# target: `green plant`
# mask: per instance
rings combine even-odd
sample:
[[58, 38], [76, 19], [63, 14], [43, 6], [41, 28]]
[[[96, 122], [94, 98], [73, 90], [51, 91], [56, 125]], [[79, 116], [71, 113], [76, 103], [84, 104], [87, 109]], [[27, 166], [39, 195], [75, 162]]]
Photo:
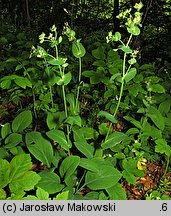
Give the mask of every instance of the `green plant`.
[[[35, 127], [35, 117], [29, 109], [24, 110], [15, 117], [12, 122], [1, 124], [0, 156], [2, 165], [0, 169], [0, 174], [4, 179], [5, 183], [1, 185], [2, 199], [44, 199], [49, 200], [72, 199], [94, 199], [98, 200], [113, 199], [127, 199], [127, 194], [123, 187], [123, 181], [129, 184], [136, 185], [137, 178], [145, 177], [146, 162], [161, 159], [163, 163], [167, 161], [166, 167], [163, 177], [165, 179], [169, 166], [171, 151], [169, 139], [170, 123], [170, 101], [161, 99], [160, 95], [169, 98], [165, 91], [160, 78], [156, 76], [150, 64], [139, 66], [136, 60], [137, 52], [131, 49], [132, 37], [140, 34], [141, 11], [142, 3], [134, 5], [136, 11], [133, 16], [130, 9], [119, 16], [127, 20], [126, 24], [127, 30], [130, 35], [128, 41], [121, 39], [121, 35], [118, 31], [114, 35], [110, 32], [107, 38], [107, 42], [111, 41], [114, 44], [122, 43], [118, 48], [113, 50], [108, 43], [98, 43], [93, 44], [92, 57], [93, 61], [92, 70], [83, 70], [83, 63], [82, 58], [86, 57], [86, 51], [80, 40], [76, 38], [75, 33], [67, 24], [64, 28], [63, 36], [59, 36], [55, 25], [51, 28], [48, 37], [43, 32], [39, 37], [41, 46], [33, 47], [31, 56], [36, 55], [40, 60], [34, 60], [39, 66], [40, 71], [31, 70], [31, 75], [28, 69], [24, 68], [26, 77], [11, 75], [1, 80], [1, 85], [6, 83], [13, 82], [21, 87], [28, 87], [33, 90], [32, 94], [34, 103], [33, 110], [43, 109], [47, 115], [40, 123], [46, 126], [41, 131]], [[20, 188], [11, 186], [14, 180], [4, 173], [10, 167], [17, 166], [16, 162], [21, 165], [25, 157], [29, 164], [20, 177], [25, 178], [29, 171], [36, 179], [35, 184], [24, 185]], [[73, 57], [67, 58], [60, 50], [65, 44], [67, 48], [70, 44]], [[168, 188], [168, 182], [162, 181], [159, 193]], [[74, 66], [69, 67], [73, 60], [76, 65], [75, 57], [78, 61], [78, 71], [73, 71]], [[151, 199], [159, 195], [154, 193], [147, 195]], [[29, 79], [30, 87], [26, 85], [25, 81]], [[69, 39], [69, 43], [62, 43], [67, 38]], [[42, 70], [46, 73], [38, 77]], [[121, 127], [124, 121], [126, 126]], [[35, 99], [39, 97], [39, 103]]]

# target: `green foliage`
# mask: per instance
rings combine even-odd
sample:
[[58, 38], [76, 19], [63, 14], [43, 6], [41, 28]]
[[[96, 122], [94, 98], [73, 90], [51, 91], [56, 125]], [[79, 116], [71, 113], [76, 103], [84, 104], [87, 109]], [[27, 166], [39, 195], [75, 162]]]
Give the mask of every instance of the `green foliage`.
[[18, 194], [25, 194], [25, 191], [30, 191], [28, 190], [34, 189], [35, 185], [40, 181], [40, 177], [34, 172], [29, 170], [32, 168], [31, 158], [30, 155], [26, 154], [20, 154], [18, 155], [17, 155], [12, 159], [10, 163], [6, 160], [5, 159], [1, 159], [0, 163], [1, 163], [0, 173], [1, 183], [0, 185], [1, 189], [8, 185], [11, 192], [12, 193], [17, 195]]
[[[107, 42], [93, 42], [91, 49], [85, 49], [81, 39], [77, 39], [75, 31], [65, 24], [62, 37], [54, 24], [50, 30], [49, 36], [43, 33], [39, 36], [40, 45], [32, 47], [30, 58], [14, 57], [7, 57], [4, 62], [7, 68], [15, 68], [15, 73], [4, 74], [0, 81], [3, 94], [7, 93], [17, 99], [20, 104], [19, 112], [8, 121], [3, 120], [1, 126], [0, 149], [0, 199], [46, 200], [88, 199], [111, 200], [126, 200], [128, 195], [122, 183], [136, 185], [137, 179], [145, 176], [146, 162], [152, 162], [158, 160], [166, 161], [166, 167], [164, 173], [164, 178], [168, 172], [171, 154], [170, 137], [171, 118], [170, 107], [170, 95], [163, 80], [157, 75], [153, 64], [138, 65], [138, 51], [132, 47], [133, 36], [140, 35], [141, 19], [142, 15], [140, 11], [142, 4], [135, 4], [133, 15], [131, 10], [124, 11], [117, 17], [126, 21], [126, 28], [129, 35], [127, 40], [120, 32], [114, 33], [110, 32], [106, 38]], [[28, 94], [31, 104], [24, 106], [18, 93], [22, 95]], [[164, 194], [160, 190], [149, 195], [149, 200]], [[18, 40], [25, 40], [24, 35], [18, 34]], [[168, 189], [166, 182], [162, 182], [163, 188]], [[111, 48], [110, 44], [119, 46], [115, 49]], [[5, 37], [1, 42], [6, 43]]]

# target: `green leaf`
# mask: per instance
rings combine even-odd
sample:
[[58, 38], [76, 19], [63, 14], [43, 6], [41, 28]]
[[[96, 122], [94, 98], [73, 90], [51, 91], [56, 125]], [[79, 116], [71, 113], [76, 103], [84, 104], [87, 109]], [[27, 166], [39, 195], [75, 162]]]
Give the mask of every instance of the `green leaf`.
[[69, 151], [69, 150], [71, 147], [71, 143], [68, 143], [68, 142], [65, 135], [63, 131], [57, 130], [53, 129], [55, 130], [52, 130], [46, 133], [46, 134], [48, 137], [56, 142], [58, 142], [62, 149], [63, 147], [65, 150]]
[[135, 185], [136, 183], [136, 177], [142, 177], [146, 174], [142, 173], [144, 172], [137, 169], [137, 161], [132, 158], [127, 158], [129, 159], [125, 159], [122, 161], [122, 165], [124, 169], [122, 173], [124, 178], [126, 178], [126, 180], [130, 183]]
[[140, 28], [136, 25], [133, 23], [132, 22], [130, 26], [129, 24], [129, 28], [128, 26], [127, 31], [131, 34], [136, 36], [140, 34]]
[[122, 175], [121, 174], [118, 170], [114, 168], [111, 162], [107, 161], [102, 158], [93, 158], [91, 159], [81, 158], [79, 166], [80, 166], [86, 169], [91, 170], [87, 172], [85, 179], [85, 184], [91, 189], [96, 190], [101, 189], [105, 189], [114, 185], [118, 182]]
[[84, 135], [85, 139], [96, 139], [98, 137], [98, 133], [95, 129], [88, 127], [82, 127], [77, 131], [80, 133]]
[[6, 62], [18, 62], [18, 59], [14, 57], [11, 57], [7, 59]]
[[69, 109], [71, 113], [71, 115], [76, 115], [80, 112], [79, 111], [78, 107], [76, 107], [75, 102], [75, 97], [73, 93], [68, 94], [66, 95], [66, 99], [69, 103], [70, 107], [69, 105]]
[[9, 186], [11, 191], [17, 193], [21, 192], [19, 191], [29, 190], [33, 189], [40, 179], [40, 178], [36, 172], [30, 171], [32, 167], [31, 158], [29, 154], [19, 154], [21, 155], [17, 155], [11, 160], [10, 165], [10, 171], [9, 178], [10, 184]]
[[0, 159], [0, 188], [2, 188], [6, 186], [9, 182], [9, 171], [10, 173], [9, 167], [10, 169], [9, 164], [10, 163], [6, 160]]
[[149, 90], [156, 93], [165, 93], [165, 90], [163, 86], [159, 84], [153, 84], [149, 86]]
[[109, 196], [109, 200], [127, 200], [127, 198], [126, 191], [123, 189], [121, 184], [120, 183], [116, 183], [113, 187], [107, 188], [106, 190], [110, 197]]
[[116, 169], [109, 165], [101, 165], [101, 169], [96, 172], [92, 172], [88, 171], [85, 177], [85, 184], [92, 190], [99, 190], [109, 188], [113, 186], [119, 181], [122, 176], [120, 172]]
[[105, 116], [109, 121], [113, 123], [117, 123], [117, 121], [115, 117], [109, 113], [105, 111], [100, 111], [97, 116], [98, 118], [102, 116]]
[[17, 133], [14, 133], [10, 134], [5, 140], [5, 144], [7, 145], [3, 146], [8, 149], [15, 147], [17, 145], [23, 141], [22, 139], [22, 135]]
[[88, 144], [85, 140], [83, 141], [78, 141], [74, 142], [74, 144], [78, 150], [88, 158], [92, 158], [94, 153], [94, 147], [90, 144]]
[[42, 171], [38, 174], [41, 178], [41, 179], [37, 185], [36, 186], [41, 188], [46, 191], [50, 194], [54, 194], [61, 191], [63, 189], [64, 185], [60, 184], [60, 179], [58, 175], [53, 172], [46, 171]]
[[4, 190], [0, 188], [0, 200], [5, 200], [6, 198], [6, 194], [5, 190]]
[[134, 185], [136, 184], [136, 179], [138, 179], [134, 176], [135, 175], [130, 172], [126, 170], [125, 169], [122, 173], [123, 177], [130, 183]]
[[126, 53], [131, 53], [133, 51], [127, 46], [121, 45], [123, 46], [119, 47], [119, 49]]
[[51, 129], [57, 128], [62, 124], [64, 119], [65, 119], [65, 113], [63, 112], [57, 112], [53, 113], [49, 112], [48, 111], [47, 120], [46, 119], [48, 127], [51, 131]]
[[112, 36], [112, 41], [119, 41], [121, 38], [121, 34], [119, 32], [115, 32], [115, 34], [116, 35]]
[[31, 154], [33, 154], [35, 158], [42, 162], [44, 165], [45, 163], [49, 168], [54, 159], [53, 153], [53, 149], [51, 143], [49, 141], [42, 137], [41, 133], [37, 132], [30, 132], [26, 134], [26, 144]]
[[64, 85], [64, 86], [68, 84], [71, 80], [72, 76], [70, 72], [68, 72], [68, 73], [63, 75], [62, 77], [58, 77], [58, 75], [55, 79], [55, 83], [58, 85]]
[[9, 187], [11, 191], [17, 194], [18, 193], [21, 191], [28, 191], [34, 189], [35, 185], [39, 182], [40, 178], [38, 174], [32, 171], [27, 171], [29, 172], [23, 173], [25, 174], [19, 177], [21, 178], [16, 179], [11, 181]]
[[163, 131], [165, 127], [165, 123], [164, 118], [161, 114], [159, 110], [154, 107], [150, 106], [147, 111], [147, 115], [159, 129]]
[[3, 80], [1, 83], [1, 88], [4, 89], [9, 89], [11, 85], [11, 80]]
[[84, 196], [84, 200], [98, 200], [99, 198], [99, 194], [100, 193], [93, 191], [88, 193]]
[[69, 190], [65, 191], [64, 191], [58, 194], [53, 200], [68, 200], [69, 198]]
[[25, 111], [21, 112], [13, 121], [12, 124], [12, 128], [13, 132], [21, 132], [29, 126], [32, 122], [32, 115], [31, 111]]
[[131, 65], [135, 64], [137, 62], [135, 58], [130, 58], [132, 59], [128, 60], [128, 63]]
[[31, 170], [32, 167], [31, 158], [29, 154], [19, 154], [21, 155], [17, 155], [11, 160], [10, 165], [10, 181], [12, 181], [20, 178], [25, 173], [29, 170]]
[[105, 67], [106, 65], [105, 61], [103, 60], [97, 60], [93, 62], [93, 65], [99, 67]]
[[77, 58], [80, 58], [84, 56], [86, 52], [84, 46], [81, 44], [80, 39], [78, 40], [74, 40], [72, 44], [72, 51], [73, 55]]
[[19, 77], [19, 78], [14, 79], [14, 82], [19, 86], [22, 88], [26, 89], [27, 86], [31, 88], [32, 87], [32, 83], [31, 83], [29, 79], [28, 81], [28, 79], [23, 77]]
[[127, 74], [126, 72], [126, 75], [124, 77], [125, 82], [127, 83], [135, 77], [136, 73], [136, 68], [131, 68]]
[[36, 196], [30, 195], [27, 196], [22, 198], [22, 200], [39, 200]]
[[115, 132], [111, 134], [110, 134], [106, 141], [103, 142], [101, 146], [102, 146], [103, 150], [104, 149], [110, 148], [115, 146], [125, 139], [127, 136], [127, 135], [121, 132]]
[[66, 59], [62, 58], [57, 58], [59, 59], [54, 58], [49, 60], [48, 59], [48, 63], [52, 65], [57, 65], [55, 66], [63, 65], [64, 64]]
[[166, 141], [167, 140], [161, 139], [159, 139], [154, 142], [158, 145], [155, 146], [155, 152], [161, 153], [162, 154], [166, 154], [169, 158], [171, 155], [171, 146], [168, 145]]
[[99, 133], [102, 135], [106, 135], [108, 131], [109, 127], [107, 123], [102, 123], [98, 126], [99, 130]]
[[11, 133], [11, 127], [10, 123], [6, 123], [2, 126], [1, 131], [1, 135], [2, 139], [7, 138], [5, 137]]
[[68, 84], [71, 80], [72, 77], [71, 72], [66, 73], [68, 74], [64, 74], [63, 80], [64, 84], [64, 86]]
[[61, 177], [64, 177], [65, 175], [65, 180], [73, 174], [78, 166], [80, 162], [80, 157], [76, 156], [71, 156], [67, 157], [63, 160], [59, 169], [59, 170]]
[[98, 48], [92, 51], [92, 55], [97, 59], [99, 59], [104, 60], [105, 56], [104, 54], [105, 48], [103, 46], [99, 46]]
[[51, 200], [49, 197], [49, 196], [48, 192], [47, 192], [41, 188], [38, 187], [36, 191], [36, 195], [39, 200]]
[[129, 116], [124, 116], [124, 119], [130, 122], [138, 128], [142, 130], [142, 126], [140, 122]]
[[80, 161], [79, 166], [83, 167], [85, 169], [89, 170], [93, 172], [98, 172], [99, 168], [100, 170], [99, 164], [100, 164], [104, 161], [100, 159], [102, 158], [95, 158], [89, 159], [85, 158], [81, 158]]
[[71, 125], [77, 125], [81, 127], [81, 117], [79, 116], [69, 116], [65, 121], [65, 123], [67, 123]]
[[163, 115], [167, 114], [170, 110], [171, 104], [170, 100], [166, 100], [164, 101], [159, 105], [159, 109], [158, 109], [162, 115]]

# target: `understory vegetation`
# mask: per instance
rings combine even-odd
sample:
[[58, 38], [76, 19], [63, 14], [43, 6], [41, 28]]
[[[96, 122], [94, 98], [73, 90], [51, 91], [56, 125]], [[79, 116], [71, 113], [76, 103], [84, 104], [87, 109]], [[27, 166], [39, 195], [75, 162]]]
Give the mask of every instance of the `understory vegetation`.
[[[5, 22], [1, 19], [0, 45], [1, 49], [0, 62], [0, 150], [0, 200], [125, 200], [129, 199], [148, 200], [166, 200], [171, 199], [171, 94], [171, 67], [170, 63], [171, 51], [168, 34], [170, 26], [165, 27], [161, 17], [161, 26], [156, 27], [152, 24], [143, 25], [144, 19], [143, 2], [137, 2], [132, 8], [122, 1], [122, 9], [117, 17], [121, 27], [113, 31], [110, 27], [88, 32], [85, 25], [82, 29], [80, 23], [76, 24], [72, 16], [70, 22], [64, 22], [62, 28], [56, 24], [52, 24], [50, 28], [35, 32], [33, 27], [18, 29], [9, 19]], [[107, 15], [101, 13], [100, 19]], [[111, 7], [107, 3], [109, 12]], [[170, 18], [169, 14], [165, 14]]]

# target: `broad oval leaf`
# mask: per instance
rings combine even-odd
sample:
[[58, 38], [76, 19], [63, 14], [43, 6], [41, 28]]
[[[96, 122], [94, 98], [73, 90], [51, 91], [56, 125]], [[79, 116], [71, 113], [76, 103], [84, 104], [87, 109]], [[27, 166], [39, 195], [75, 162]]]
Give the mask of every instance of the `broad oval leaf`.
[[38, 174], [41, 178], [39, 182], [36, 186], [41, 188], [46, 191], [50, 194], [53, 194], [59, 192], [63, 189], [64, 185], [60, 184], [60, 179], [58, 175], [53, 172], [46, 171], [42, 171]]
[[126, 83], [127, 83], [135, 77], [136, 73], [136, 68], [131, 68], [127, 74], [125, 75], [124, 79]]
[[52, 130], [46, 133], [49, 138], [59, 143], [60, 146], [66, 150], [67, 150], [68, 152], [71, 147], [71, 143], [67, 141], [65, 134], [63, 131], [57, 130], [53, 129], [55, 130]]
[[63, 79], [64, 86], [68, 84], [71, 80], [72, 77], [71, 72], [69, 72], [65, 74], [64, 75], [62, 79]]
[[61, 177], [64, 177], [65, 175], [65, 179], [73, 174], [76, 169], [78, 166], [80, 162], [80, 157], [76, 156], [70, 156], [68, 157], [67, 157], [63, 160], [59, 169], [59, 170]]
[[111, 166], [105, 166], [107, 165], [103, 166], [102, 166], [100, 171], [96, 173], [88, 171], [85, 178], [85, 184], [92, 190], [98, 190], [105, 189], [109, 188], [113, 186], [121, 179], [122, 175], [119, 171]]
[[4, 147], [8, 149], [15, 147], [17, 145], [23, 141], [22, 139], [22, 135], [17, 133], [13, 133], [9, 135], [5, 140], [5, 146]]
[[27, 110], [29, 111], [25, 110], [27, 111], [24, 111], [17, 116], [13, 121], [12, 124], [12, 128], [13, 132], [21, 132], [29, 126], [32, 122], [32, 115], [31, 111]]
[[110, 134], [106, 141], [103, 142], [101, 146], [102, 146], [103, 150], [104, 149], [110, 148], [115, 146], [125, 139], [127, 136], [127, 135], [121, 132], [115, 132], [111, 134]]
[[88, 144], [85, 140], [84, 142], [80, 141], [76, 141], [78, 142], [74, 142], [75, 145], [78, 150], [88, 158], [93, 158], [94, 151], [94, 147], [90, 144]]
[[31, 88], [32, 86], [32, 82], [31, 84], [30, 80], [27, 80], [29, 79], [22, 77], [18, 77], [20, 78], [14, 79], [14, 81], [15, 83], [22, 88], [26, 89], [27, 86]]
[[26, 134], [26, 143], [29, 150], [31, 154], [33, 154], [35, 158], [42, 162], [44, 164], [50, 167], [50, 166], [54, 159], [53, 153], [53, 149], [51, 143], [49, 141], [42, 137], [41, 133], [37, 132], [30, 132]]

